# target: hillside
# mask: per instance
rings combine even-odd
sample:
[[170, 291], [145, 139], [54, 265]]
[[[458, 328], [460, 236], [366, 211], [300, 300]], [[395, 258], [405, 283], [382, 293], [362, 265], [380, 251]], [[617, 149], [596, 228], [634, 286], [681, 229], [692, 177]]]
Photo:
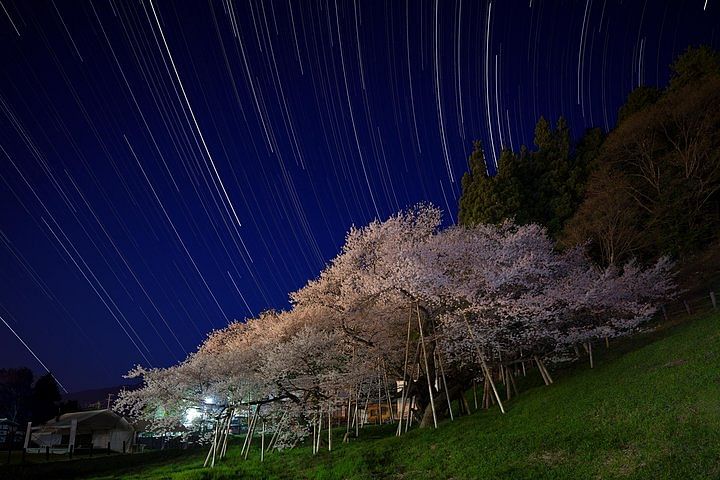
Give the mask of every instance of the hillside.
[[[598, 345], [595, 368], [591, 370], [584, 363], [556, 373], [556, 383], [549, 387], [534, 386], [531, 378], [520, 396], [510, 402], [507, 414], [503, 416], [496, 410], [476, 412], [470, 416], [444, 422], [438, 430], [415, 430], [400, 439], [393, 436], [393, 426], [367, 428], [361, 432], [361, 438], [347, 445], [341, 443], [342, 431], [336, 432], [333, 452], [324, 451], [314, 457], [308, 447], [268, 455], [265, 462], [260, 465], [258, 450], [254, 448], [248, 461], [238, 458], [239, 446], [231, 448], [228, 458], [213, 470], [202, 469], [202, 452], [190, 452], [180, 460], [149, 457], [144, 465], [129, 465], [140, 461], [137, 455], [122, 467], [123, 457], [112, 457], [114, 476], [97, 476], [100, 472], [87, 463], [82, 467], [72, 468], [76, 462], [64, 462], [65, 472], [55, 466], [54, 477], [89, 475], [94, 469], [96, 478], [183, 478], [494, 478], [719, 478], [720, 471], [720, 314], [696, 316], [687, 322], [615, 344], [608, 350]], [[25, 469], [25, 478], [43, 475], [41, 466]], [[24, 478], [19, 470], [5, 472]]]

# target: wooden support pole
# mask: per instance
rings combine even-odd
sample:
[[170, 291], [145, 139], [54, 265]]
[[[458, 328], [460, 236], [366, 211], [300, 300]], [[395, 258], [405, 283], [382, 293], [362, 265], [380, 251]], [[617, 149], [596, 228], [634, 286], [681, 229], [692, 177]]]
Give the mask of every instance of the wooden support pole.
[[494, 401], [491, 397], [491, 403], [496, 401], [499, 406], [502, 413], [504, 414], [505, 412], [503, 405], [496, 387], [494, 382], [492, 378], [492, 373], [485, 363], [484, 358], [481, 357], [481, 360], [488, 379], [489, 385], [494, 395]]
[[425, 346], [422, 325], [420, 313], [418, 304], [416, 304], [417, 315], [418, 323], [419, 328], [420, 340], [422, 347], [423, 356], [425, 367], [425, 371], [427, 379], [428, 388], [433, 419], [434, 424], [434, 428], [437, 428], [437, 419], [430, 376], [429, 368], [427, 358], [427, 354]]
[[544, 360], [540, 359], [540, 364], [544, 373], [550, 384], [554, 383], [552, 378], [544, 363]]
[[328, 416], [328, 451], [332, 451], [332, 406], [329, 407]]
[[717, 302], [715, 294], [712, 290], [710, 293], [709, 293], [713, 309], [717, 310]]
[[388, 380], [386, 364], [384, 359], [382, 359], [383, 376], [384, 382], [384, 389], [386, 394], [386, 398], [389, 410], [390, 416], [390, 423], [394, 423], [395, 420], [392, 405], [392, 403], [388, 386]]
[[483, 382], [483, 392], [480, 406], [481, 406], [482, 409], [486, 409], [487, 395], [487, 381], [484, 377]]
[[489, 409], [490, 407], [490, 402], [491, 394], [489, 381], [487, 377], [484, 377], [483, 386], [483, 391], [482, 408], [485, 409]]
[[251, 413], [250, 409], [249, 411], [248, 409], [248, 414], [246, 419], [247, 427], [246, 435], [245, 436], [243, 445], [241, 449], [241, 455], [243, 454], [247, 444], [250, 432], [252, 421], [254, 417]]
[[476, 348], [479, 358], [481, 362], [481, 367], [487, 379], [489, 380], [494, 394], [501, 411], [504, 415], [505, 411], [494, 383], [491, 377], [491, 373], [488, 368], [485, 362], [484, 357], [476, 341], [473, 333], [466, 316], [464, 316], [465, 321], [470, 335], [473, 342]]
[[279, 436], [281, 428], [286, 417], [288, 413], [286, 409], [281, 417], [269, 442], [267, 448], [268, 451], [273, 447]]
[[[450, 398], [443, 365], [440, 352], [436, 348], [438, 361], [440, 367], [441, 375], [446, 396], [447, 403], [451, 421], [454, 421], [454, 418]], [[463, 408], [460, 405], [459, 408]]]
[[347, 425], [345, 438], [346, 440], [349, 435], [350, 427], [351, 426], [350, 421], [350, 412], [352, 404], [352, 401], [353, 391], [351, 390], [348, 395], [348, 404], [346, 414], [346, 421]]
[[513, 391], [514, 391], [516, 396], [520, 395], [519, 394], [514, 378], [514, 375], [512, 371], [510, 371], [508, 375], [507, 375]]
[[416, 395], [413, 395], [411, 400], [409, 416], [409, 420], [406, 424], [405, 430], [406, 434], [410, 425], [411, 426], [413, 421], [414, 415], [413, 409], [412, 408], [415, 404]]
[[26, 432], [24, 440], [24, 444], [23, 448], [26, 449], [28, 448], [30, 440], [31, 440], [32, 422], [27, 422]]
[[221, 423], [221, 430], [219, 434], [218, 445], [218, 449], [219, 451], [218, 456], [220, 459], [223, 458], [223, 454], [225, 446], [225, 442], [227, 437], [227, 431], [228, 425], [227, 418], [223, 417], [221, 422], [219, 419], [217, 423]]
[[465, 395], [464, 392], [461, 392], [460, 395], [460, 399], [463, 403], [463, 405], [467, 415], [469, 415], [471, 412], [470, 407], [468, 403]]
[[378, 388], [377, 417], [378, 415], [377, 422], [378, 424], [382, 424], [381, 403], [381, 379], [380, 381], [381, 376], [379, 362], [378, 364]]
[[271, 436], [269, 441], [266, 447], [266, 452], [269, 452], [280, 430], [280, 427], [286, 413], [285, 411], [275, 427], [275, 430]]
[[223, 448], [222, 457], [223, 459], [226, 455], [228, 442], [229, 442], [229, 434], [230, 436], [232, 425], [231, 427], [233, 416], [234, 418], [234, 409], [231, 409], [229, 413], [228, 423], [226, 433], [226, 435]]
[[688, 301], [684, 300], [683, 303], [685, 307], [687, 314], [690, 315], [691, 313], [691, 309], [689, 304]]
[[265, 446], [265, 422], [263, 418], [262, 422], [261, 439], [261, 450], [260, 448], [261, 454], [261, 462], [264, 462]]
[[369, 399], [371, 394], [370, 389], [370, 385], [368, 385], [368, 391], [364, 407], [364, 411], [361, 417], [362, 425], [361, 425], [364, 429], [365, 424], [368, 422], [369, 418], [368, 409], [369, 403]]
[[358, 402], [359, 394], [356, 393], [354, 396], [355, 396], [355, 400], [353, 412], [352, 419], [350, 427], [355, 429], [356, 425], [357, 418], [358, 412]]
[[476, 411], [478, 408], [478, 402], [477, 393], [476, 382], [477, 381], [473, 380], [473, 389], [474, 407]]
[[76, 439], [77, 429], [77, 419], [71, 419], [71, 424], [69, 436], [69, 448], [71, 449], [74, 447]]
[[535, 361], [539, 371], [546, 386], [551, 384], [552, 383], [549, 377], [548, 377], [541, 361], [537, 356], [533, 357]]
[[[204, 462], [203, 467], [207, 467], [207, 465], [209, 461], [212, 454], [212, 452], [214, 448], [214, 444], [211, 444], [211, 446], [207, 453], [206, 458]], [[92, 456], [92, 448], [91, 451], [91, 455], [89, 456]], [[214, 432], [213, 434], [213, 439], [214, 437]]]
[[220, 457], [222, 460], [226, 455], [228, 441], [231, 425], [232, 419], [234, 412], [233, 408], [228, 411], [228, 417], [226, 425]]
[[355, 437], [357, 438], [359, 435], [359, 424], [360, 420], [358, 414], [359, 416], [359, 406], [360, 392], [359, 387], [356, 396], [355, 408], [354, 419], [353, 421], [355, 425]]
[[226, 447], [227, 439], [228, 435], [229, 423], [227, 419], [223, 417], [222, 424], [222, 430], [220, 435], [220, 439], [218, 440], [219, 446], [219, 457], [221, 460], [224, 456], [224, 454]]
[[205, 467], [207, 466], [214, 451], [215, 447], [215, 439], [216, 431], [218, 427], [217, 424], [214, 426], [213, 435], [213, 441], [207, 455], [203, 466]]
[[594, 368], [593, 356], [592, 351], [592, 343], [588, 341], [587, 344], [588, 353], [590, 362], [590, 367], [591, 369]]
[[548, 385], [552, 384], [552, 382], [545, 367], [544, 363], [542, 360], [538, 360], [538, 365], [544, 379], [546, 383], [546, 385]]
[[243, 454], [247, 444], [253, 419], [254, 419], [254, 415], [252, 414], [250, 409], [248, 409], [248, 412], [246, 420], [247, 426], [247, 430], [243, 445], [241, 449], [241, 455]]
[[409, 352], [410, 337], [411, 329], [412, 309], [410, 309], [410, 314], [408, 318], [405, 353], [403, 371], [403, 388], [401, 394], [401, 403], [402, 413], [400, 413], [400, 417], [396, 434], [398, 437], [402, 432], [402, 423], [404, 418], [405, 408], [405, 402], [410, 383], [409, 379], [406, 380]]
[[505, 385], [506, 389], [506, 399], [509, 400], [511, 399], [511, 387], [509, 377], [508, 379], [509, 374], [508, 370], [506, 366], [500, 365], [500, 368], [502, 380]]
[[541, 367], [539, 359], [538, 360], [537, 356], [534, 356], [534, 359], [536, 363], [538, 370], [540, 373], [544, 383], [545, 383], [546, 386], [550, 384], [549, 383], [546, 377], [544, 372]]
[[252, 422], [247, 434], [246, 441], [247, 439], [247, 445], [243, 448], [245, 448], [244, 455], [244, 459], [247, 459], [249, 451], [253, 438], [253, 436], [258, 417], [259, 417], [260, 406], [258, 405], [255, 412]]
[[317, 454], [316, 453], [316, 449], [317, 441], [316, 443], [317, 429], [317, 424], [315, 418], [313, 418], [313, 422], [312, 420], [313, 425], [312, 450], [313, 455]]
[[403, 422], [403, 418], [405, 409], [405, 405], [404, 401], [405, 391], [406, 387], [403, 385], [403, 390], [401, 393], [401, 397], [397, 403], [398, 417], [398, 422], [396, 430], [396, 436], [400, 436], [402, 432]]
[[217, 419], [216, 423], [217, 427], [215, 431], [215, 435], [214, 435], [212, 451], [213, 451], [211, 463], [211, 468], [214, 468], [215, 461], [217, 454], [222, 428], [220, 419]]
[[321, 440], [322, 424], [322, 409], [319, 410], [318, 423], [317, 440], [317, 444], [315, 450], [316, 453], [319, 452]]

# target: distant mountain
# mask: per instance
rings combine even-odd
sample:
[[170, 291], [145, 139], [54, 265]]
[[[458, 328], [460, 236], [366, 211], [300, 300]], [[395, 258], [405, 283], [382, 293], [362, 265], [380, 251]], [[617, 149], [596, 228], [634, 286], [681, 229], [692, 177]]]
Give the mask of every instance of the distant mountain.
[[77, 401], [82, 409], [86, 409], [91, 407], [102, 408], [107, 408], [109, 394], [112, 402], [116, 399], [119, 392], [124, 389], [129, 390], [139, 388], [141, 384], [138, 382], [136, 383], [130, 383], [122, 385], [92, 389], [69, 393], [62, 396], [62, 401]]

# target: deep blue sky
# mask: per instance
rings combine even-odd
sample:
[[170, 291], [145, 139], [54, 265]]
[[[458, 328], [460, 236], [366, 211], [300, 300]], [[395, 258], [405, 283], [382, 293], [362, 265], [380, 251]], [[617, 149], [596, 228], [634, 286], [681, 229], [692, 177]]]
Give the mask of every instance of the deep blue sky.
[[[720, 5], [715, 1], [495, 1], [289, 1], [190, 2], [105, 0], [96, 2], [1, 0], [0, 27], [0, 315], [70, 391], [118, 383], [132, 364], [167, 366], [187, 356], [211, 330], [270, 308], [287, 308], [287, 294], [315, 276], [340, 247], [347, 229], [424, 200], [446, 208], [448, 224], [456, 217], [459, 185], [474, 138], [483, 140], [489, 158], [502, 147], [531, 143], [536, 118], [566, 116], [576, 137], [589, 126], [613, 127], [618, 107], [634, 86], [665, 84], [671, 59], [691, 44], [719, 45]], [[0, 367], [28, 365], [40, 373], [43, 367], [0, 321]]]

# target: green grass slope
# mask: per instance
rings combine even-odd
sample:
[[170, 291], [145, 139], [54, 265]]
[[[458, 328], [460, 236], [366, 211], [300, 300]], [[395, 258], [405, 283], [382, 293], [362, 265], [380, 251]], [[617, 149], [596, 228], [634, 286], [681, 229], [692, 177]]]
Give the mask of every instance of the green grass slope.
[[[261, 465], [257, 448], [252, 449], [248, 461], [239, 458], [239, 446], [231, 447], [227, 458], [213, 469], [202, 469], [202, 452], [142, 465], [117, 466], [105, 474], [98, 469], [92, 478], [179, 479], [272, 478], [366, 479], [371, 478], [436, 479], [497, 478], [527, 479], [628, 478], [657, 479], [720, 478], [720, 314], [702, 316], [680, 325], [614, 345], [608, 351], [598, 345], [594, 370], [580, 364], [557, 374], [553, 386], [528, 386], [519, 397], [509, 402], [506, 416], [496, 410], [480, 411], [452, 422], [444, 420], [439, 429], [415, 430], [400, 438], [393, 437], [394, 426], [366, 427], [359, 438], [346, 445], [341, 443], [341, 431], [336, 432], [333, 451], [312, 455], [309, 447], [269, 454]], [[14, 471], [15, 478], [48, 477], [58, 478], [91, 475], [91, 467], [86, 464], [84, 472], [40, 471], [37, 465]], [[72, 462], [62, 462], [66, 469], [72, 469]]]

